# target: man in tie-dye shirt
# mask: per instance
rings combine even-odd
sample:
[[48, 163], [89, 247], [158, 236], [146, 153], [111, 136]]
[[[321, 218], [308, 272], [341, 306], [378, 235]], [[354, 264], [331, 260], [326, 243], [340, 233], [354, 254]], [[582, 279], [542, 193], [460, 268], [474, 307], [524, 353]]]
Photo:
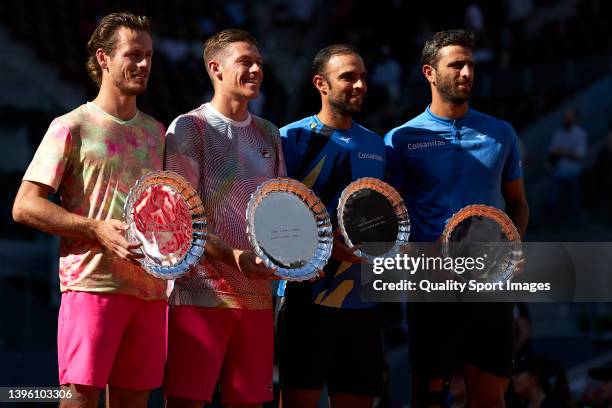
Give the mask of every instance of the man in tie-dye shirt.
[[165, 385], [168, 407], [203, 406], [204, 402], [210, 401], [219, 378], [222, 402], [252, 406], [272, 399], [273, 331], [272, 298], [268, 280], [275, 276], [251, 250], [246, 231], [246, 206], [251, 195], [261, 183], [271, 178], [285, 176], [285, 168], [278, 129], [269, 122], [248, 112], [248, 102], [257, 97], [263, 75], [262, 60], [256, 40], [244, 30], [230, 29], [213, 35], [204, 45], [204, 60], [215, 91], [212, 101], [176, 118], [168, 128], [164, 166], [181, 174], [197, 189], [206, 210], [209, 232], [206, 248], [206, 259], [198, 264], [194, 273], [177, 279], [169, 300], [168, 351]]
[[[104, 17], [88, 42], [89, 59], [87, 63], [89, 73], [100, 89], [95, 99], [56, 119], [52, 122], [24, 176], [14, 204], [13, 215], [15, 220], [46, 232], [61, 235], [60, 264], [59, 268], [62, 299], [58, 322], [58, 359], [60, 384], [73, 396], [71, 401], [62, 401], [63, 406], [97, 406], [99, 391], [109, 385], [110, 406], [146, 407], [149, 390], [160, 386], [163, 378], [165, 322], [165, 282], [148, 275], [138, 265], [137, 244], [128, 243], [124, 236], [123, 209], [127, 193], [139, 178], [148, 171], [161, 169], [164, 144], [164, 128], [160, 123], [136, 108], [136, 96], [146, 90], [152, 60], [152, 39], [147, 18], [126, 13], [115, 13]], [[59, 195], [62, 205], [53, 204], [47, 197], [56, 191]]]

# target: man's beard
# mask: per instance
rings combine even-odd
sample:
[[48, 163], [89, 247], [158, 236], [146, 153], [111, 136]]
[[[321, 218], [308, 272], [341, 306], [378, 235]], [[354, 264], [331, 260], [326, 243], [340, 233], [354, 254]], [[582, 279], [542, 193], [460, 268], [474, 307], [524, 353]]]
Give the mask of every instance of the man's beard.
[[[440, 95], [444, 100], [449, 102], [455, 105], [460, 105], [466, 102], [470, 99], [471, 95], [471, 82], [470, 85], [470, 91], [460, 92], [455, 86], [452, 80], [442, 79], [437, 82], [437, 89]], [[468, 81], [463, 84], [469, 83]]]
[[342, 115], [349, 115], [351, 116], [361, 111], [361, 104], [355, 105], [351, 104], [346, 101], [338, 99], [329, 99], [329, 103], [332, 109], [336, 112]]

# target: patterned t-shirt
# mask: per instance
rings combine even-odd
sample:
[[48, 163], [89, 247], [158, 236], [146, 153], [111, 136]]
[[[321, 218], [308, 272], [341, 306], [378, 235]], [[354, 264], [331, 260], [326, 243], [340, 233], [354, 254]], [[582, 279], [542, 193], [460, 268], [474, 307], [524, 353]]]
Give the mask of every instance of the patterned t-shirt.
[[[98, 220], [123, 219], [123, 209], [126, 197], [130, 189], [140, 177], [149, 171], [161, 169], [164, 144], [164, 127], [151, 117], [139, 111], [131, 120], [123, 121], [110, 115], [94, 104], [89, 102], [53, 120], [22, 180], [36, 182], [49, 186], [59, 193], [62, 207], [71, 213]], [[59, 270], [61, 291], [109, 292], [133, 295], [145, 299], [165, 299], [166, 282], [151, 276], [141, 268], [118, 258], [103, 248], [97, 240], [61, 237]]]
[[[232, 247], [245, 250], [251, 248], [246, 232], [246, 207], [251, 195], [261, 183], [275, 177], [284, 177], [286, 173], [278, 129], [269, 122], [254, 115], [241, 122], [234, 121], [222, 115], [208, 102], [194, 110], [176, 118], [169, 127], [167, 134], [164, 168], [182, 174], [197, 189], [205, 208], [209, 230], [217, 235]], [[169, 302], [173, 304], [183, 304], [212, 307], [247, 309], [268, 309], [272, 307], [270, 285], [266, 280], [249, 280], [240, 270], [219, 261], [207, 259], [199, 263], [197, 272], [177, 279]]]

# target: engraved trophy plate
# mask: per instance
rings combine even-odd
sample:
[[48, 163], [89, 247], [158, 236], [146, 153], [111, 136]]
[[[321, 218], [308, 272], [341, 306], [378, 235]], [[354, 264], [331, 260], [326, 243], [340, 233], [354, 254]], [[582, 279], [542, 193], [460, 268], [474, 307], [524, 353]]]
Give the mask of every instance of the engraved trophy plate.
[[386, 183], [374, 178], [361, 178], [348, 185], [342, 192], [337, 209], [337, 214], [340, 230], [348, 246], [360, 245], [355, 254], [372, 263], [375, 257], [392, 257], [399, 253], [408, 241], [410, 232], [410, 222], [407, 210], [401, 197], [395, 189]]
[[127, 240], [133, 242], [138, 242], [142, 245], [139, 249], [144, 255], [140, 262], [144, 269], [154, 276], [163, 279], [172, 279], [182, 276], [203, 257], [207, 231], [207, 223], [202, 202], [197, 192], [185, 179], [176, 173], [168, 171], [153, 171], [140, 178], [130, 191], [127, 197], [124, 209], [124, 218], [129, 227], [127, 231]]
[[461, 277], [464, 279], [475, 279], [487, 282], [503, 282], [511, 279], [517, 270], [517, 265], [523, 261], [522, 245], [519, 234], [515, 226], [506, 213], [499, 209], [491, 206], [477, 204], [467, 206], [456, 213], [448, 220], [442, 235], [442, 249], [444, 257], [469, 257], [473, 258], [482, 257], [486, 258], [485, 267], [480, 271], [473, 270], [468, 274]]
[[291, 179], [283, 178], [276, 178], [267, 181], [260, 185], [250, 198], [246, 213], [248, 237], [256, 254], [262, 259], [267, 267], [276, 270], [276, 274], [284, 279], [300, 281], [312, 278], [325, 266], [331, 254], [333, 238], [330, 219], [325, 207], [314, 193], [303, 184]]

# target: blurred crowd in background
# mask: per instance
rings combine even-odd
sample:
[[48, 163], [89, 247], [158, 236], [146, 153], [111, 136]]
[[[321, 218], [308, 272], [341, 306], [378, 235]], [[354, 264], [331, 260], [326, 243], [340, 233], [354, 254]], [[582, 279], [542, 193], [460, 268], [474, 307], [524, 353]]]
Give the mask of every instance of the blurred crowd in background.
[[[273, 0], [253, 2], [245, 0], [172, 1], [108, 0], [30, 0], [0, 3], [0, 47], [3, 51], [0, 104], [0, 137], [6, 153], [0, 165], [0, 281], [0, 365], [33, 363], [38, 358], [52, 365], [38, 374], [14, 372], [0, 375], [0, 385], [34, 385], [31, 381], [53, 381], [54, 325], [57, 305], [54, 239], [12, 222], [10, 211], [20, 179], [51, 119], [94, 97], [97, 90], [85, 72], [86, 43], [101, 17], [109, 12], [126, 10], [148, 16], [153, 24], [155, 53], [149, 88], [139, 101], [139, 108], [168, 126], [173, 118], [209, 100], [213, 92], [202, 61], [202, 40], [224, 28], [241, 27], [253, 33], [260, 42], [265, 63], [262, 93], [249, 109], [281, 126], [317, 111], [320, 101], [311, 81], [310, 64], [317, 50], [332, 43], [348, 43], [358, 47], [368, 68], [368, 95], [358, 121], [381, 135], [423, 111], [430, 98], [428, 86], [421, 73], [420, 53], [424, 42], [437, 30], [463, 27], [475, 33], [476, 77], [471, 107], [512, 123], [522, 144], [525, 179], [532, 214], [527, 241], [612, 241], [612, 27], [612, 2], [601, 0], [510, 0], [490, 2], [480, 0], [434, 3], [399, 0]], [[566, 304], [562, 305], [520, 305], [517, 309], [517, 364], [509, 405], [514, 406], [572, 406], [573, 402], [595, 407], [612, 406], [612, 342], [612, 309], [606, 304]], [[394, 352], [405, 345], [405, 326], [399, 305], [390, 305], [387, 339], [389, 366], [389, 394], [379, 402], [381, 406], [407, 405], [407, 376], [396, 375], [393, 360], [408, 358]], [[452, 381], [453, 406], [461, 406], [463, 385], [460, 376]], [[567, 376], [563, 367], [575, 367]]]

